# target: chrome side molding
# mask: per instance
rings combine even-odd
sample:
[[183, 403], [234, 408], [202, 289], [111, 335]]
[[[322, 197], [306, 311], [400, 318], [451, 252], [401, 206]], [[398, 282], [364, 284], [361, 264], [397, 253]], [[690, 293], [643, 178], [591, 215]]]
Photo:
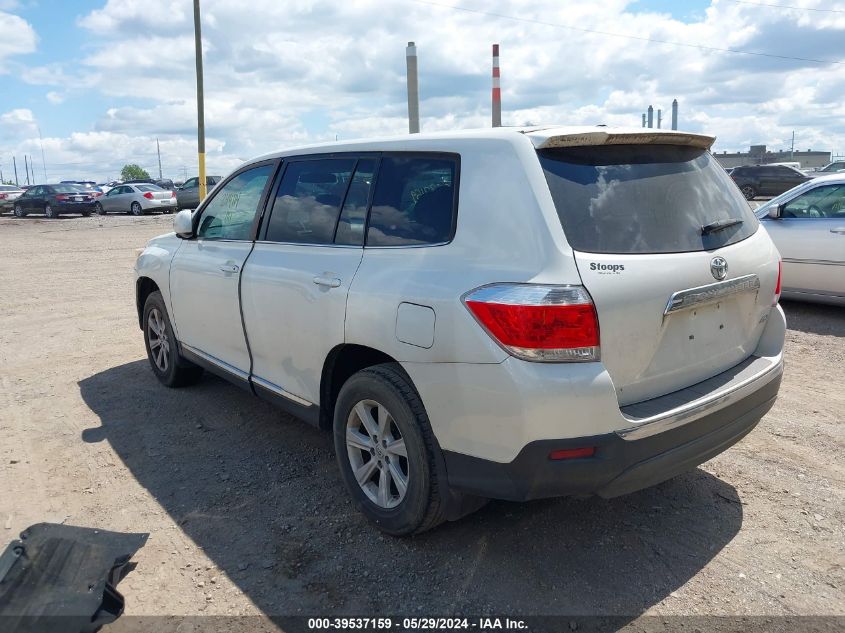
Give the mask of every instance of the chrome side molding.
[[726, 297], [740, 293], [760, 290], [760, 279], [755, 273], [736, 278], [703, 286], [678, 291], [672, 294], [668, 301], [664, 311], [664, 317], [674, 312], [685, 310], [701, 305], [714, 303]]

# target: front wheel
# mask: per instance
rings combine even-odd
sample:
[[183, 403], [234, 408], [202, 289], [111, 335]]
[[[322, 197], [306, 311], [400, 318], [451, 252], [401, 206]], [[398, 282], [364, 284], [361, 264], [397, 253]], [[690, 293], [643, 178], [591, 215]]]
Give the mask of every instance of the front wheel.
[[161, 383], [169, 387], [178, 387], [185, 386], [195, 383], [202, 375], [203, 369], [186, 360], [179, 354], [177, 342], [160, 292], [156, 291], [150, 294], [146, 300], [143, 315], [144, 339], [149, 361], [153, 371]]
[[55, 219], [59, 217], [59, 214], [57, 210], [53, 208], [49, 203], [45, 207], [45, 216], [51, 219]]
[[748, 200], [752, 200], [756, 197], [757, 193], [753, 186], [749, 185], [743, 185], [740, 189], [744, 197]]
[[435, 465], [435, 453], [438, 449], [423, 404], [401, 369], [396, 364], [382, 364], [361, 371], [352, 376], [340, 390], [334, 412], [334, 442], [337, 459], [343, 481], [359, 510], [382, 531], [395, 535], [406, 535], [429, 530], [445, 520], [445, 482], [439, 482]]
[[19, 218], [23, 218], [28, 214], [24, 210], [22, 206], [18, 204], [17, 203], [14, 207], [14, 215]]
[[106, 211], [105, 210], [100, 202], [96, 202], [95, 205], [95, 212], [99, 215], [106, 215]]
[[139, 216], [143, 215], [143, 210], [141, 206], [138, 202], [132, 202], [130, 209], [130, 213], [134, 216]]

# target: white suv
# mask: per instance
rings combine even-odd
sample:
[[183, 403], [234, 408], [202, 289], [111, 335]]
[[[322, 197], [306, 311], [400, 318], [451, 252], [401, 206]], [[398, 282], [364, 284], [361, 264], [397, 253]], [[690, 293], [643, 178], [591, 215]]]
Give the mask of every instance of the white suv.
[[195, 382], [205, 368], [333, 433], [340, 473], [357, 506], [373, 522], [392, 535], [419, 532], [472, 511], [490, 497], [515, 501], [589, 492], [609, 498], [661, 482], [720, 453], [748, 433], [773, 404], [781, 381], [785, 320], [779, 305], [780, 256], [733, 183], [709, 152], [711, 137], [667, 131], [596, 128], [486, 129], [332, 144], [291, 150], [253, 160], [222, 181], [196, 211], [175, 216], [175, 232], [153, 239], [137, 259], [137, 311], [153, 370], [163, 384], [174, 387]]

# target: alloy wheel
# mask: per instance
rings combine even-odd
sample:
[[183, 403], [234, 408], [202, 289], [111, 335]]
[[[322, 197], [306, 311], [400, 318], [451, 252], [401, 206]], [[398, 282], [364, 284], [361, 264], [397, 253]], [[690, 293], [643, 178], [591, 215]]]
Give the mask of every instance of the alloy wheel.
[[154, 308], [149, 312], [147, 327], [147, 333], [150, 351], [153, 361], [158, 369], [163, 373], [167, 372], [169, 366], [170, 346], [166, 325], [163, 316], [158, 308]]
[[356, 481], [369, 500], [381, 508], [388, 509], [399, 506], [408, 491], [409, 471], [407, 452], [404, 439], [392, 415], [383, 405], [373, 400], [361, 400], [353, 407], [348, 417], [346, 427], [346, 443], [348, 458]]

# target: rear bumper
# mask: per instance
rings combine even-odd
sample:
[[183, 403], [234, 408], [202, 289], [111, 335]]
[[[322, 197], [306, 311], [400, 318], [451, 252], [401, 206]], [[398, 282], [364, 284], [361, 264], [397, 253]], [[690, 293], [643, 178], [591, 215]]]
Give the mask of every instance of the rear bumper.
[[[777, 367], [759, 387], [729, 405], [688, 423], [637, 439], [627, 439], [617, 432], [587, 437], [539, 440], [526, 444], [512, 462], [505, 463], [493, 461], [445, 450], [444, 455], [450, 485], [465, 492], [486, 497], [517, 501], [569, 495], [596, 494], [603, 497], [615, 497], [654, 485], [691, 469], [729, 448], [752, 430], [774, 403], [782, 377], [782, 362]], [[549, 460], [549, 453], [554, 450], [595, 446], [595, 453], [592, 457], [558, 461]]]

